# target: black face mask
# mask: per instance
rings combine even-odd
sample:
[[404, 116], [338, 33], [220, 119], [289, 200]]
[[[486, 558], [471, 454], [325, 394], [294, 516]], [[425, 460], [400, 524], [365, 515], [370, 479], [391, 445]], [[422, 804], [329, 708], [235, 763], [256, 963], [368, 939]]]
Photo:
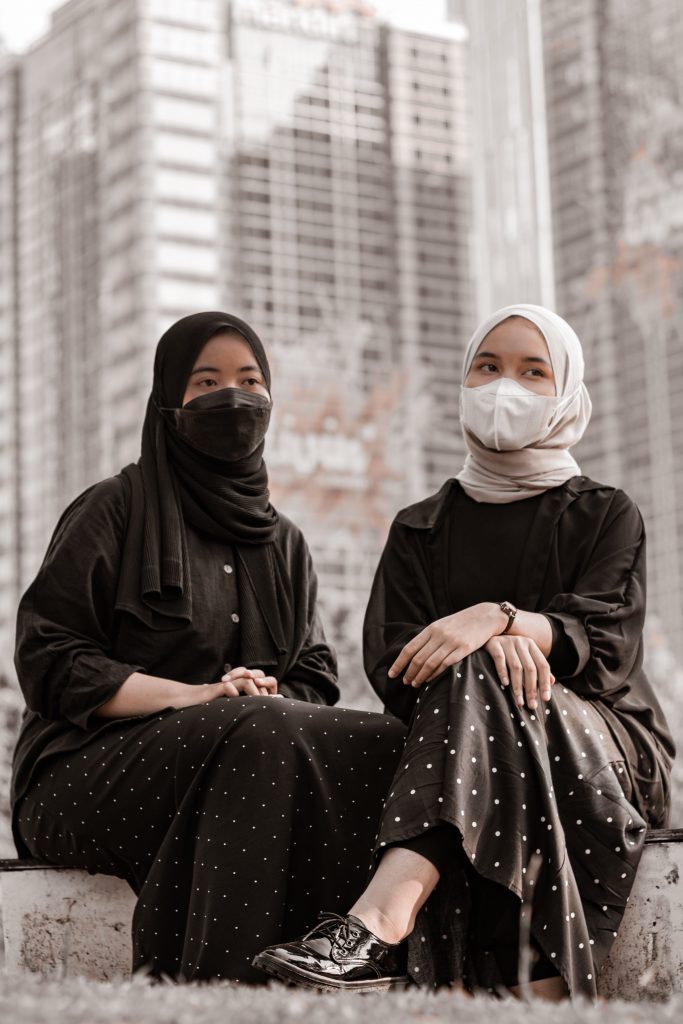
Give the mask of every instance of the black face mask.
[[231, 462], [236, 462], [254, 453], [264, 439], [269, 423], [273, 401], [260, 394], [232, 387], [215, 390], [195, 398], [180, 408], [161, 408], [160, 410], [182, 438], [195, 449], [208, 455]]

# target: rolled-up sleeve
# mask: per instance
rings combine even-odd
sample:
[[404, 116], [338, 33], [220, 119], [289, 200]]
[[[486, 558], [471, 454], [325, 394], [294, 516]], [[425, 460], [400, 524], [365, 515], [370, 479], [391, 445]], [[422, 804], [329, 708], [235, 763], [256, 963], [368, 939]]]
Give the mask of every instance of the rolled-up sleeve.
[[87, 729], [96, 710], [114, 695], [121, 685], [133, 672], [143, 670], [143, 666], [123, 663], [108, 656], [125, 520], [124, 498], [119, 482], [111, 478], [95, 485], [78, 497], [64, 512], [58, 523], [39, 571], [20, 601], [17, 618], [15, 664], [19, 680], [28, 708], [49, 721], [67, 721], [80, 728]]
[[571, 592], [559, 593], [539, 611], [550, 619], [554, 637], [553, 649], [562, 657], [557, 676], [583, 696], [598, 697], [609, 702], [622, 692], [625, 682], [642, 659], [642, 644], [646, 599], [645, 529], [638, 507], [623, 491], [616, 490], [610, 509], [597, 533], [596, 540]]
[[548, 660], [552, 671], [558, 679], [570, 677], [578, 671], [581, 664], [584, 668], [590, 654], [590, 648], [585, 630], [575, 617], [549, 613], [544, 613], [550, 624], [552, 632], [552, 645]]

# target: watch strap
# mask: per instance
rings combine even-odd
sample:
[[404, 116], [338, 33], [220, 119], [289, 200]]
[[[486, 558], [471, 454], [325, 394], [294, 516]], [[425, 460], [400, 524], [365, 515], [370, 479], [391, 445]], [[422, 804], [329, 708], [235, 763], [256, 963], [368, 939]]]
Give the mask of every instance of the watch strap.
[[504, 601], [499, 603], [500, 608], [508, 615], [508, 621], [505, 627], [499, 635], [504, 635], [508, 633], [513, 623], [517, 613], [517, 608], [508, 601]]

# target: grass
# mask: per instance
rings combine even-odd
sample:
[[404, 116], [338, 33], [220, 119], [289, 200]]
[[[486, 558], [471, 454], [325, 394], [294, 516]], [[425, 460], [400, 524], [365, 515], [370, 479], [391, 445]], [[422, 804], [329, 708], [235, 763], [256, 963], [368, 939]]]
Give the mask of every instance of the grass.
[[595, 1006], [577, 1003], [551, 1006], [546, 1003], [524, 1004], [510, 998], [498, 1001], [484, 997], [470, 999], [444, 992], [430, 993], [417, 989], [402, 993], [355, 995], [320, 995], [272, 984], [263, 989], [222, 982], [184, 984], [151, 984], [141, 977], [107, 984], [78, 978], [44, 979], [34, 975], [0, 975], [0, 1020], [5, 1024], [97, 1024], [114, 1021], [118, 1024], [285, 1024], [300, 1020], [310, 1024], [454, 1024], [488, 1024], [495, 1014], [496, 1024], [611, 1024], [664, 1024], [683, 1020], [683, 996], [677, 996], [666, 1004], [614, 1002]]

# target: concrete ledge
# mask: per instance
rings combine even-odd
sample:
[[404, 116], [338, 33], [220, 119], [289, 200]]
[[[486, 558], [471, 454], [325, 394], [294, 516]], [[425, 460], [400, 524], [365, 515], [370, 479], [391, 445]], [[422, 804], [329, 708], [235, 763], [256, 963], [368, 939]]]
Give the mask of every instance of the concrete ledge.
[[663, 1000], [683, 991], [683, 829], [653, 830], [647, 833], [645, 848], [624, 918], [609, 956], [600, 973], [598, 988], [601, 995], [629, 1000], [649, 999]]
[[136, 897], [127, 882], [119, 878], [101, 874], [92, 875], [83, 870], [43, 865], [34, 861], [0, 861], [0, 901], [5, 949], [5, 970], [12, 973], [28, 971], [54, 977], [77, 975], [99, 980], [130, 976], [132, 961], [131, 924]]
[[[120, 878], [28, 860], [0, 860], [0, 896], [5, 947], [5, 969], [10, 972], [35, 972], [49, 976], [78, 975], [100, 980], [129, 976], [132, 962], [131, 925], [136, 898], [128, 883]], [[683, 830], [650, 830], [641, 863], [621, 929], [599, 979], [600, 995], [630, 1000], [663, 999], [683, 991]]]

